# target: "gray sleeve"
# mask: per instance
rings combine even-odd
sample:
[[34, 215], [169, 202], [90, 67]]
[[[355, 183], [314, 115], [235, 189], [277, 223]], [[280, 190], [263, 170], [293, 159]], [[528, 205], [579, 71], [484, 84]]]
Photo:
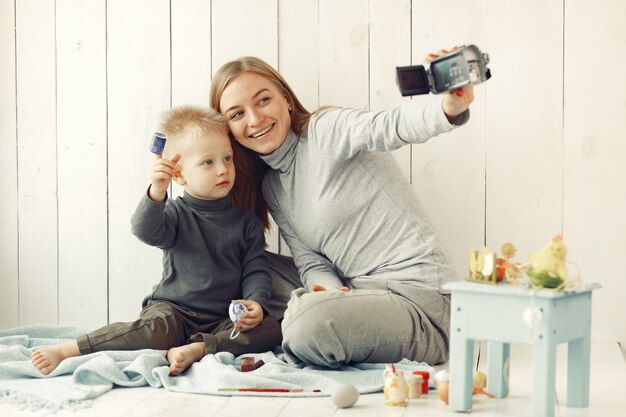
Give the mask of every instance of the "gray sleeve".
[[359, 109], [333, 108], [322, 110], [311, 118], [309, 126], [308, 137], [316, 147], [339, 160], [348, 159], [360, 151], [390, 151], [395, 150], [407, 144], [422, 143], [437, 135], [453, 130], [456, 126], [465, 122], [469, 116], [469, 111], [455, 117], [454, 124], [450, 123], [441, 107], [441, 98], [425, 103], [418, 100], [411, 100], [400, 106], [393, 109], [377, 112]]
[[141, 241], [149, 245], [161, 248], [165, 248], [170, 246], [175, 242], [177, 234], [178, 216], [172, 202], [166, 198], [165, 202], [155, 202], [148, 197], [147, 191], [141, 199], [134, 213], [131, 218], [131, 229], [133, 234]]
[[268, 306], [271, 294], [271, 277], [267, 257], [264, 250], [265, 242], [263, 227], [260, 221], [251, 214], [252, 221], [248, 222], [246, 229], [246, 250], [242, 262], [242, 295], [244, 299], [255, 301], [260, 304], [264, 311], [269, 311]]
[[300, 274], [300, 278], [305, 288], [310, 292], [312, 284], [318, 284], [323, 286], [328, 290], [341, 288], [344, 285], [341, 280], [337, 275], [331, 261], [324, 256], [312, 250], [302, 243], [293, 230], [286, 218], [280, 210], [272, 192], [264, 181], [263, 188], [263, 193], [268, 205], [270, 212], [291, 252], [294, 262]]

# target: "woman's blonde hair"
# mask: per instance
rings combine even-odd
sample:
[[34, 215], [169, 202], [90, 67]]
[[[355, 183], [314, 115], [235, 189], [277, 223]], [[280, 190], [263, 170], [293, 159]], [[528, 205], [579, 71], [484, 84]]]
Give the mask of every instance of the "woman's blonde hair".
[[[245, 72], [252, 72], [264, 76], [277, 87], [278, 91], [286, 97], [291, 106], [290, 114], [291, 120], [291, 130], [298, 136], [305, 135], [311, 114], [300, 102], [291, 88], [285, 80], [277, 71], [264, 61], [255, 57], [246, 56], [225, 64], [217, 71], [212, 80], [210, 94], [210, 104], [216, 111], [221, 112], [220, 101], [225, 90], [236, 77]], [[269, 226], [267, 204], [262, 195], [262, 180], [269, 167], [260, 158], [258, 154], [234, 141], [233, 148], [235, 161], [237, 165], [237, 180], [232, 192], [233, 202], [256, 213], [262, 220], [267, 230]]]

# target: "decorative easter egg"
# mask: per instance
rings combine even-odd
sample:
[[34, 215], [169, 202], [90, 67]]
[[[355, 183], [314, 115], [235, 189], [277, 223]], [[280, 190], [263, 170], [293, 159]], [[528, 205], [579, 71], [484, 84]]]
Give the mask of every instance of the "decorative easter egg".
[[435, 381], [435, 386], [438, 397], [446, 404], [448, 404], [449, 380], [449, 372], [446, 370], [441, 370], [436, 373], [434, 377]]
[[449, 372], [446, 370], [441, 370], [437, 372], [436, 371], [434, 378], [436, 383], [438, 382], [442, 382], [449, 381]]
[[229, 307], [229, 316], [231, 320], [234, 324], [235, 323], [248, 311], [246, 307], [241, 303], [236, 301], [232, 301]]
[[[243, 317], [248, 310], [243, 304], [237, 301], [232, 301], [230, 305], [228, 310], [231, 321], [235, 324], [237, 324], [239, 320]], [[230, 339], [234, 339], [241, 333], [235, 328], [233, 328], [230, 335]]]
[[532, 327], [536, 326], [542, 319], [542, 312], [538, 307], [530, 306], [524, 309], [522, 317], [524, 322], [529, 326]]
[[336, 406], [340, 408], [349, 408], [353, 406], [357, 401], [359, 397], [359, 392], [356, 387], [350, 384], [342, 384], [337, 386], [331, 396], [331, 399]]
[[449, 381], [445, 381], [437, 382], [436, 385], [436, 391], [438, 395], [439, 398], [446, 404], [448, 404], [449, 386]]

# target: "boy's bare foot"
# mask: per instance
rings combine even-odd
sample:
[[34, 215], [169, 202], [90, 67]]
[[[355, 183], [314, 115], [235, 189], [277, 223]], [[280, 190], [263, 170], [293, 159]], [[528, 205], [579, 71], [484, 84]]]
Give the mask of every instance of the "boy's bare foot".
[[38, 368], [43, 375], [48, 375], [65, 359], [71, 357], [79, 356], [80, 352], [76, 341], [69, 341], [54, 346], [39, 348], [32, 355], [32, 362], [34, 366]]
[[205, 354], [204, 342], [194, 342], [187, 345], [177, 347], [169, 349], [167, 353], [167, 358], [170, 364], [170, 376], [175, 376], [180, 374], [187, 370], [193, 363], [201, 360]]

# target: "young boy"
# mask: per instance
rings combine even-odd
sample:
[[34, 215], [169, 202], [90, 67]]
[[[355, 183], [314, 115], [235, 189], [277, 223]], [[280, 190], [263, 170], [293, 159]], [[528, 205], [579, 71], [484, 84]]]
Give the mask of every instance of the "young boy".
[[[132, 217], [132, 231], [141, 241], [163, 249], [163, 278], [145, 299], [139, 321], [124, 323], [114, 323], [65, 343], [35, 351], [31, 361], [44, 375], [52, 372], [63, 359], [104, 350], [168, 349], [167, 358], [170, 364], [170, 375], [178, 375], [207, 354], [223, 351], [239, 354], [273, 350], [282, 340], [280, 325], [274, 318], [265, 315], [270, 295], [271, 282], [264, 247], [265, 243], [262, 223], [253, 213], [232, 204], [230, 194], [235, 178], [232, 149], [224, 118], [209, 108], [183, 106], [165, 113], [162, 131], [167, 137], [164, 154], [168, 159], [159, 155], [151, 171], [151, 184]], [[240, 301], [249, 310], [234, 326], [241, 334], [231, 340], [233, 324], [228, 315], [229, 304], [233, 300]], [[184, 196], [175, 200], [167, 199], [167, 191], [172, 179], [184, 187]]]

